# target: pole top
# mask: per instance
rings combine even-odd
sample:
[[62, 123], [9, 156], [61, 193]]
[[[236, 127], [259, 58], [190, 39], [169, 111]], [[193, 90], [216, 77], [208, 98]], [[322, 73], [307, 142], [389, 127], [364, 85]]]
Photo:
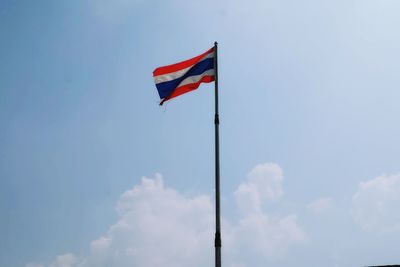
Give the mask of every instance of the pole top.
[[217, 46], [218, 44], [217, 40], [216, 42], [215, 40], [214, 45]]

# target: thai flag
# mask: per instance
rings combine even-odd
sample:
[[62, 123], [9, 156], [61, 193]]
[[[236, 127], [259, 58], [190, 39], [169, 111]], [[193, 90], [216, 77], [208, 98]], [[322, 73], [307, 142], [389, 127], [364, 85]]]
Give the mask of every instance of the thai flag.
[[215, 80], [214, 61], [215, 55], [213, 47], [210, 50], [198, 56], [188, 60], [171, 65], [160, 67], [154, 70], [153, 75], [158, 92], [161, 99], [160, 106], [166, 101], [173, 98], [198, 88], [201, 83], [208, 83]]

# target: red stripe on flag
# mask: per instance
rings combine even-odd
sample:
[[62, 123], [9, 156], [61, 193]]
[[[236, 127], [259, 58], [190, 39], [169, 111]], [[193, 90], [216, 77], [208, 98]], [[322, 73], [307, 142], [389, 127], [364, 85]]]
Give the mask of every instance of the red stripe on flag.
[[213, 76], [203, 76], [198, 82], [189, 84], [179, 87], [177, 87], [171, 95], [163, 99], [160, 103], [160, 105], [163, 105], [164, 102], [181, 95], [194, 90], [198, 88], [199, 87], [201, 83], [209, 83], [215, 81], [215, 77]]
[[204, 53], [191, 59], [187, 60], [177, 63], [170, 65], [157, 68], [153, 71], [153, 76], [156, 76], [165, 74], [181, 70], [191, 66], [197, 63], [203, 57], [208, 54], [213, 52], [215, 48], [211, 48], [211, 49]]

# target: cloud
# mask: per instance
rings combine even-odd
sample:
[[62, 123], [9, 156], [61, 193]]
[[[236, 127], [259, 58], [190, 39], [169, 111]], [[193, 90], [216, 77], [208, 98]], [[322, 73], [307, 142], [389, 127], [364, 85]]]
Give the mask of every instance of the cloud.
[[272, 163], [266, 163], [264, 164], [260, 164], [254, 167], [248, 175], [246, 181], [239, 186], [235, 193], [236, 202], [240, 210], [245, 213], [252, 212], [260, 212], [262, 209], [262, 203], [267, 200], [275, 201], [279, 199], [283, 194], [282, 184], [283, 180], [283, 173], [279, 165]]
[[400, 205], [400, 174], [397, 175], [388, 175], [390, 176], [383, 175], [359, 184], [357, 192], [353, 195], [352, 200], [353, 207], [352, 212], [355, 220], [365, 231], [390, 232], [400, 230], [400, 214], [397, 209]]
[[282, 184], [284, 179], [282, 170], [279, 165], [272, 163], [258, 164], [250, 171], [245, 182], [241, 183], [238, 188], [234, 193], [237, 205], [243, 216], [239, 221], [239, 225], [234, 228], [235, 243], [238, 244], [237, 248], [242, 250], [249, 246], [260, 254], [270, 257], [281, 256], [290, 244], [305, 240], [306, 236], [299, 226], [295, 215], [290, 215], [282, 218], [269, 216], [263, 211], [263, 203], [268, 201], [275, 202], [281, 198], [283, 194]]
[[[116, 267], [133, 266], [149, 267], [158, 266], [168, 267], [189, 266], [196, 267], [213, 265], [214, 251], [213, 245], [214, 225], [214, 205], [209, 195], [192, 196], [183, 194], [172, 188], [165, 186], [161, 174], [156, 174], [154, 179], [143, 177], [141, 183], [128, 190], [121, 195], [116, 205], [118, 220], [109, 228], [108, 232], [90, 243], [90, 253], [79, 260], [73, 254], [66, 254], [58, 257], [49, 267], [93, 267], [112, 266]], [[234, 195], [238, 204], [242, 208], [248, 207], [252, 212], [242, 212], [239, 220], [229, 220], [222, 218], [224, 262], [226, 266], [250, 266], [245, 258], [241, 258], [240, 254], [255, 255], [265, 258], [284, 254], [291, 245], [305, 240], [306, 236], [297, 222], [296, 215], [292, 214], [281, 217], [275, 217], [267, 215], [262, 208], [263, 201], [277, 201], [283, 194], [281, 184], [283, 180], [282, 169], [276, 164], [268, 163], [258, 165], [248, 174], [245, 182], [240, 184]], [[257, 195], [257, 201], [249, 201], [249, 191], [242, 188], [248, 188], [253, 193]]]
[[191, 265], [195, 262], [200, 266], [209, 265], [208, 256], [211, 252], [208, 244], [212, 235], [213, 215], [212, 203], [209, 197], [205, 195], [193, 197], [187, 197], [170, 188], [165, 187], [161, 175], [157, 173], [154, 179], [143, 177], [141, 184], [123, 193], [118, 202], [116, 208], [119, 215], [119, 220], [109, 230], [107, 234], [93, 241], [90, 246], [91, 254], [82, 266], [164, 266], [169, 267]]
[[297, 217], [294, 215], [290, 215], [282, 218], [278, 217], [271, 217], [263, 213], [257, 213], [247, 216], [241, 219], [239, 225], [234, 230], [235, 244], [237, 245], [235, 248], [237, 252], [242, 251], [247, 251], [248, 253], [243, 254], [252, 254], [264, 257], [274, 258], [274, 259], [282, 257], [290, 245], [306, 240], [306, 235], [297, 223]]
[[310, 203], [307, 207], [308, 210], [314, 213], [322, 213], [332, 208], [333, 204], [333, 202], [331, 198], [325, 197], [324, 198], [320, 198]]

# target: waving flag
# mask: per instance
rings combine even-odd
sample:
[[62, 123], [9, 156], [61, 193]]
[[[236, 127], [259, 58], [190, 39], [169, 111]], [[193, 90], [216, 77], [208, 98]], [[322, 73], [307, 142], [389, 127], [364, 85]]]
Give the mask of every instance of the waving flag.
[[214, 60], [215, 56], [214, 47], [206, 52], [198, 56], [188, 60], [174, 64], [157, 68], [153, 71], [153, 75], [156, 86], [161, 100], [160, 105], [161, 105], [166, 101], [173, 98], [198, 88], [202, 82], [207, 83], [215, 80]]

